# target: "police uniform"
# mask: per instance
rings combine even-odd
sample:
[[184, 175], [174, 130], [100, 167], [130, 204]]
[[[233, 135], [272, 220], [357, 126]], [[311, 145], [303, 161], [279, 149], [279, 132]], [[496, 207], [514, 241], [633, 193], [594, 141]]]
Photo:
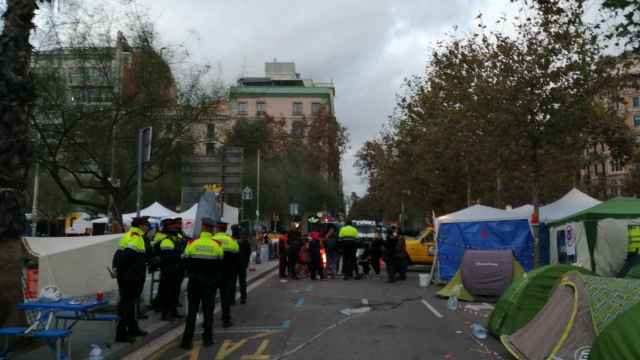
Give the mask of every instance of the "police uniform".
[[[238, 239], [239, 251], [236, 265], [237, 273], [236, 271], [241, 298], [241, 303], [246, 305], [247, 297], [247, 269], [250, 263], [251, 247], [248, 238], [245, 236], [241, 236], [240, 226], [236, 225], [232, 227], [232, 236], [234, 239]], [[232, 293], [235, 293], [235, 285], [232, 290]]]
[[221, 298], [223, 327], [227, 328], [232, 326], [230, 309], [231, 305], [235, 304], [235, 284], [237, 277], [237, 259], [239, 251], [239, 245], [234, 239], [226, 234], [226, 223], [218, 223], [217, 227], [219, 231], [214, 234], [213, 240], [221, 244], [224, 254], [222, 269], [222, 288], [220, 294]]
[[215, 303], [215, 294], [221, 283], [223, 251], [221, 246], [213, 239], [213, 235], [210, 231], [214, 223], [211, 219], [206, 218], [202, 220], [203, 228], [199, 238], [190, 243], [186, 248], [184, 254], [184, 259], [189, 277], [188, 290], [188, 313], [182, 340], [181, 348], [191, 349], [195, 327], [196, 319], [201, 303], [203, 312], [204, 330], [202, 337], [204, 346], [210, 346], [213, 342], [213, 315]]
[[180, 289], [182, 278], [181, 257], [182, 253], [180, 249], [180, 239], [170, 226], [167, 232], [167, 236], [159, 242], [160, 261], [160, 268], [159, 303], [162, 314], [162, 320], [169, 320], [175, 317], [179, 317], [177, 310], [178, 301], [180, 293]]
[[358, 230], [349, 224], [340, 229], [339, 234], [339, 244], [343, 251], [343, 269], [344, 279], [347, 280], [353, 277], [354, 273], [358, 274], [357, 267], [357, 261], [356, 256], [358, 237]]
[[139, 328], [136, 318], [135, 310], [136, 304], [143, 291], [146, 274], [146, 262], [147, 258], [145, 242], [144, 238], [145, 232], [141, 227], [148, 227], [148, 220], [145, 218], [134, 218], [130, 230], [120, 239], [118, 251], [114, 257], [114, 261], [113, 265], [117, 273], [117, 279], [119, 292], [118, 315], [121, 317], [117, 327], [116, 338], [116, 342], [131, 342], [135, 336], [142, 336], [147, 334]]
[[[161, 270], [162, 256], [160, 249], [161, 242], [168, 237], [168, 230], [172, 223], [172, 219], [165, 219], [161, 221], [161, 229], [157, 230], [149, 244], [149, 248], [147, 252], [149, 256], [149, 271], [152, 275], [152, 279], [155, 279], [155, 271]], [[160, 289], [161, 285], [159, 285], [158, 291], [155, 297], [151, 301], [152, 308], [157, 311], [161, 309]], [[161, 276], [160, 283], [162, 282], [162, 274]], [[153, 280], [151, 286], [153, 287], [154, 283]]]

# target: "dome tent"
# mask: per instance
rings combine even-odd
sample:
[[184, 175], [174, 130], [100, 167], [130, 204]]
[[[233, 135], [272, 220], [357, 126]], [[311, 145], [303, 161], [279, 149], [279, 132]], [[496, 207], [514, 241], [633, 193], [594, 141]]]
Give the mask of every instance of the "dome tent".
[[564, 275], [554, 289], [547, 303], [537, 315], [523, 327], [511, 335], [500, 335], [501, 342], [515, 358], [520, 359], [637, 359], [640, 352], [640, 343], [636, 340], [640, 331], [639, 325], [640, 282], [633, 280], [592, 276], [572, 271]]
[[466, 250], [511, 250], [518, 263], [527, 271], [533, 269], [533, 237], [529, 221], [530, 214], [525, 214], [521, 211], [505, 210], [479, 205], [475, 205], [456, 212], [442, 216], [436, 219], [437, 229], [436, 240], [437, 244], [436, 277], [439, 281], [449, 282], [455, 275], [461, 263]]
[[545, 305], [554, 287], [565, 273], [572, 271], [579, 271], [586, 274], [592, 274], [589, 270], [569, 265], [558, 264], [554, 265], [543, 266], [523, 275], [520, 279], [515, 280], [507, 290], [502, 295], [498, 301], [489, 319], [488, 327], [490, 332], [496, 336], [509, 335], [526, 325]]

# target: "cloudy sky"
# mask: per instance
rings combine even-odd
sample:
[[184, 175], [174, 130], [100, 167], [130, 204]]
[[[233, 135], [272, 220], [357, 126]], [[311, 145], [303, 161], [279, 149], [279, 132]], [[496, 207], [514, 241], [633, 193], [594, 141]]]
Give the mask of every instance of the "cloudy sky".
[[363, 142], [377, 135], [394, 108], [396, 95], [402, 91], [403, 78], [422, 73], [430, 48], [456, 26], [459, 33], [478, 25], [477, 14], [482, 13], [482, 22], [490, 27], [502, 15], [512, 18], [518, 9], [508, 0], [346, 0], [302, 1], [286, 0], [138, 0], [150, 14], [163, 43], [185, 45], [197, 62], [211, 64], [227, 84], [231, 84], [241, 75], [263, 75], [265, 62], [276, 58], [281, 61], [294, 61], [303, 77], [318, 80], [333, 80], [336, 87], [336, 115], [349, 130], [351, 146], [342, 163], [346, 194], [354, 191], [362, 195], [366, 190], [366, 183], [359, 178], [353, 166], [355, 154]]

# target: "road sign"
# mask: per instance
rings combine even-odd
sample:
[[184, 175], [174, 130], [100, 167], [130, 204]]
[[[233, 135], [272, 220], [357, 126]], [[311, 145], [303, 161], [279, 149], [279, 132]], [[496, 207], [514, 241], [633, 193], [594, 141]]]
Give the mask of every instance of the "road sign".
[[245, 200], [252, 200], [253, 198], [253, 190], [249, 187], [248, 186], [244, 188], [242, 192], [242, 199]]
[[151, 151], [152, 131], [152, 127], [147, 127], [140, 130], [140, 138], [142, 142], [141, 147], [142, 145], [142, 157], [141, 159], [143, 163], [147, 163], [151, 161]]
[[289, 211], [290, 215], [299, 215], [299, 204], [297, 203], [290, 203], [289, 207]]

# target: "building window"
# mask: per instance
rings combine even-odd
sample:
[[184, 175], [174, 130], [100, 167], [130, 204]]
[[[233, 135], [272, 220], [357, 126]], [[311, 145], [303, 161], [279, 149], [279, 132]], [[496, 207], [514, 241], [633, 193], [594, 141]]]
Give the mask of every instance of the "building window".
[[242, 101], [237, 103], [237, 110], [238, 114], [246, 114], [248, 113], [247, 106], [247, 102]]
[[634, 127], [640, 127], [640, 114], [636, 115], [634, 115]]
[[634, 96], [632, 99], [633, 107], [636, 108], [640, 108], [640, 96]]
[[305, 133], [305, 126], [303, 122], [297, 121], [292, 123], [291, 134], [291, 136], [296, 138], [300, 138], [304, 137]]
[[322, 104], [321, 103], [313, 102], [311, 108], [312, 114], [316, 115], [320, 113]]
[[294, 102], [293, 105], [293, 115], [302, 115], [303, 109], [303, 104], [300, 102]]
[[264, 101], [258, 101], [256, 104], [256, 114], [259, 115], [264, 114], [265, 112], [266, 105]]
[[215, 124], [207, 124], [206, 136], [209, 141], [215, 141]]
[[206, 143], [206, 155], [209, 156], [213, 156], [215, 153], [215, 143]]

